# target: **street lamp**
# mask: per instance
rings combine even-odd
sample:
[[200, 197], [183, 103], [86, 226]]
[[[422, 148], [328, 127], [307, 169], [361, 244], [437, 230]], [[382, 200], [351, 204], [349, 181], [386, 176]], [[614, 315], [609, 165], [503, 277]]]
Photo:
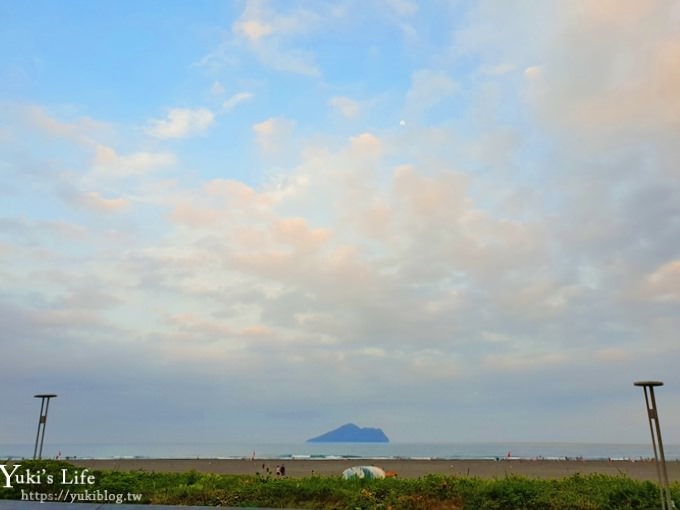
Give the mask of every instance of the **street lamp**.
[[[33, 459], [42, 459], [42, 452], [49, 404], [51, 398], [56, 398], [57, 394], [38, 394], [33, 396], [36, 398], [41, 398], [41, 407], [36, 438]], [[39, 450], [38, 448], [38, 444], [40, 444]]]
[[658, 414], [654, 393], [654, 387], [663, 386], [663, 382], [659, 381], [636, 381], [633, 385], [643, 387], [654, 453], [657, 473], [660, 485], [660, 493], [662, 505], [662, 510], [672, 510], [674, 506], [670, 493], [668, 477]]

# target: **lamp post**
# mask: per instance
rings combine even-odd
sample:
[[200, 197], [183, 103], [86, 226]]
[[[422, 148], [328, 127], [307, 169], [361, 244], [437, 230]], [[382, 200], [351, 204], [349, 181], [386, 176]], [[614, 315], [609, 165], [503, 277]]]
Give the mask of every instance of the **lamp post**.
[[672, 510], [674, 506], [671, 498], [663, 445], [657, 408], [654, 393], [654, 387], [662, 386], [664, 382], [658, 381], [637, 381], [633, 385], [642, 387], [644, 391], [646, 405], [655, 459], [657, 474], [660, 485], [660, 493], [662, 505], [662, 510]]
[[33, 459], [42, 459], [42, 452], [49, 404], [51, 398], [56, 398], [57, 394], [38, 394], [33, 396], [36, 398], [41, 398], [41, 406], [36, 437]]

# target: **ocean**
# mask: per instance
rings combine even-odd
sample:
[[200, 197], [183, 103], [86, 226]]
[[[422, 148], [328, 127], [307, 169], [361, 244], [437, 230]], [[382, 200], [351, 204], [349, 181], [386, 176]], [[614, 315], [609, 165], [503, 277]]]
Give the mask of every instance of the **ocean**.
[[[44, 444], [43, 458], [111, 459], [116, 458], [202, 458], [247, 459], [251, 458], [271, 460], [312, 459], [497, 459], [505, 458], [522, 459], [556, 459], [613, 460], [653, 458], [652, 444], [537, 443], [523, 442], [489, 442], [485, 443], [175, 443], [115, 444]], [[15, 459], [32, 458], [34, 444], [0, 444], [0, 459]], [[680, 445], [664, 445], [666, 460], [680, 460]]]

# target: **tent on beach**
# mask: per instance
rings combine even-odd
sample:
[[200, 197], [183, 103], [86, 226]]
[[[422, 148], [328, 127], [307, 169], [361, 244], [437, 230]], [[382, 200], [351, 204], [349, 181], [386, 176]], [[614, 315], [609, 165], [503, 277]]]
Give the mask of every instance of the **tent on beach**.
[[383, 479], [387, 476], [384, 470], [378, 467], [374, 466], [355, 466], [344, 470], [342, 475], [344, 479], [348, 480], [351, 479]]

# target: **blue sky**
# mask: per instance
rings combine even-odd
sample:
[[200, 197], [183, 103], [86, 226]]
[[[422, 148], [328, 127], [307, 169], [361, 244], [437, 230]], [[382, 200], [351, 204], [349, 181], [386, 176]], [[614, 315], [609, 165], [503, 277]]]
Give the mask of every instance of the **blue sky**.
[[643, 402], [634, 379], [661, 379], [667, 384], [657, 393], [668, 442], [678, 442], [680, 294], [680, 66], [680, 5], [677, 1], [483, 2], [385, 0], [320, 2], [144, 1], [0, 2], [0, 403], [14, 412], [4, 417], [0, 443], [31, 443], [36, 409], [33, 393], [56, 392], [49, 433], [53, 442], [250, 441], [300, 441], [347, 422], [380, 427], [395, 441], [648, 441]]

